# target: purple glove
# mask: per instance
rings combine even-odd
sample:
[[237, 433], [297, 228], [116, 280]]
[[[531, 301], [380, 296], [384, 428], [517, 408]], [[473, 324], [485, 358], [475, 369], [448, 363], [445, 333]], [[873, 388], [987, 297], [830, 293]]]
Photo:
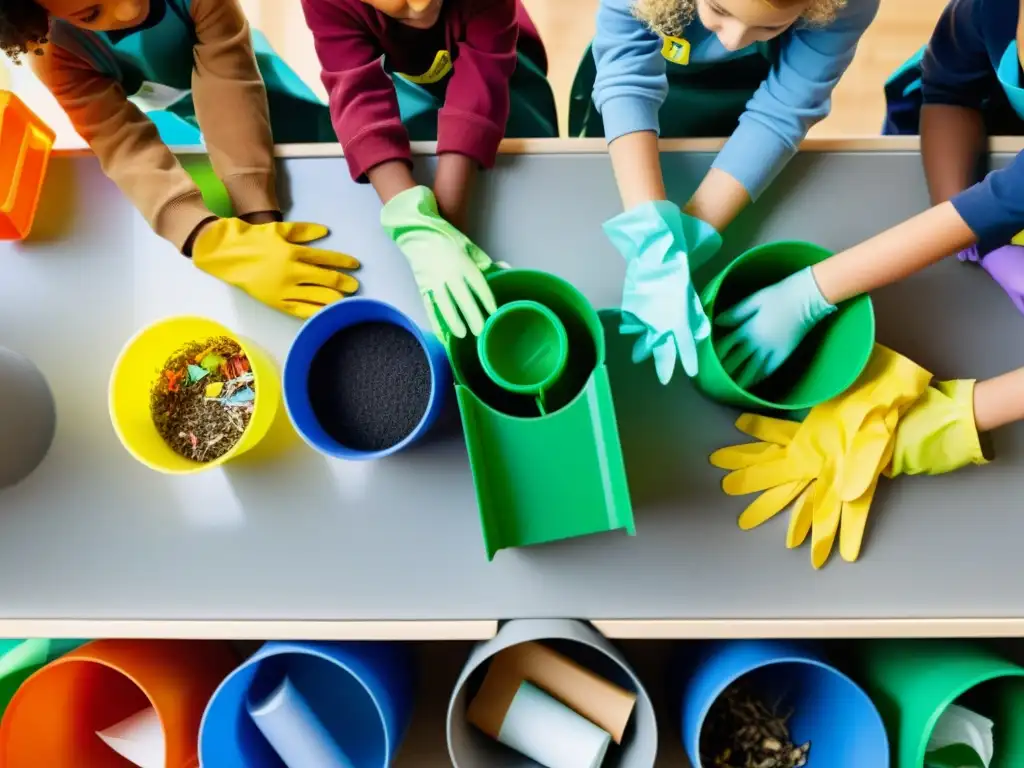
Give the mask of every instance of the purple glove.
[[959, 253], [958, 258], [962, 261], [970, 261], [979, 263], [1010, 297], [1019, 311], [1024, 315], [1024, 246], [1006, 245], [992, 251], [982, 258], [978, 259], [977, 248], [973, 246]]

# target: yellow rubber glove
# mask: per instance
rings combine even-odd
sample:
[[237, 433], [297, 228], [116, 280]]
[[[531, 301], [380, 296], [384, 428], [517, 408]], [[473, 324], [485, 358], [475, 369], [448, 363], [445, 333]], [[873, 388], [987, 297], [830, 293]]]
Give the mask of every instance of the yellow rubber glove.
[[306, 245], [327, 236], [328, 229], [318, 224], [285, 222], [251, 225], [237, 218], [221, 218], [201, 229], [192, 247], [192, 260], [198, 268], [242, 290], [267, 305], [300, 318], [308, 318], [320, 309], [356, 291], [359, 285], [356, 279], [338, 270], [351, 270], [360, 267], [355, 258], [338, 252], [314, 248]]
[[746, 531], [768, 520], [796, 500], [787, 535], [787, 547], [797, 547], [812, 533], [812, 562], [816, 568], [825, 564], [840, 528], [840, 550], [845, 559], [856, 560], [877, 478], [891, 458], [898, 417], [924, 392], [931, 375], [919, 365], [878, 344], [864, 372], [846, 393], [812, 409], [802, 424], [744, 413], [736, 423], [739, 429], [763, 442], [721, 449], [712, 454], [711, 464], [731, 471], [723, 481], [723, 490], [732, 496], [764, 491], [740, 516], [739, 525]]
[[971, 464], [981, 465], [988, 464], [976, 426], [974, 411], [974, 380], [955, 380], [937, 383], [928, 389], [900, 420], [896, 433], [895, 446], [892, 461], [885, 473], [888, 477], [921, 474], [935, 475], [951, 472]]

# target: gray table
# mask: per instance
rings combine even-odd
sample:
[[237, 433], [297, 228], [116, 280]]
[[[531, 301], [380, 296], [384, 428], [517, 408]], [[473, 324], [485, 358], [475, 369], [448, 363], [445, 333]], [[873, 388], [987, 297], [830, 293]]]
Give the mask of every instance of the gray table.
[[[485, 559], [471, 479], [458, 425], [428, 447], [371, 464], [325, 459], [297, 441], [274, 455], [254, 455], [216, 471], [185, 479], [160, 476], [135, 463], [116, 440], [107, 415], [106, 396], [110, 368], [125, 340], [146, 323], [170, 314], [205, 314], [260, 342], [282, 360], [299, 324], [202, 274], [154, 235], [89, 157], [56, 157], [33, 241], [0, 247], [0, 343], [31, 356], [51, 383], [58, 409], [57, 436], [45, 462], [26, 482], [0, 493], [0, 619], [459, 619], [566, 616], [596, 619], [1024, 617], [1024, 517], [1021, 513], [1024, 426], [997, 433], [998, 462], [936, 479], [900, 479], [879, 491], [861, 561], [851, 566], [836, 558], [819, 574], [811, 570], [808, 552], [784, 549], [785, 519], [742, 534], [734, 522], [746, 501], [725, 497], [718, 488], [721, 473], [707, 465], [707, 454], [742, 437], [730, 427], [736, 413], [700, 399], [682, 375], [662, 389], [648, 367], [631, 367], [628, 343], [611, 334], [609, 356], [636, 515], [637, 537], [618, 532], [534, 548], [502, 551], [491, 564]], [[619, 209], [610, 166], [604, 155], [504, 156], [479, 188], [474, 234], [491, 255], [519, 266], [547, 269], [572, 281], [599, 307], [616, 305], [624, 264], [601, 233], [600, 223]], [[850, 245], [924, 208], [926, 199], [917, 153], [810, 153], [795, 160], [765, 198], [733, 227], [722, 259], [766, 239], [804, 238], [835, 248]], [[984, 272], [949, 261], [876, 296], [879, 338], [944, 377], [986, 377], [1024, 364], [1024, 321]], [[380, 231], [373, 189], [351, 183], [341, 157], [283, 160], [293, 217], [332, 225], [330, 246], [360, 256], [365, 291], [423, 318], [415, 286], [401, 255]], [[708, 154], [672, 153], [663, 157], [674, 199], [683, 200], [710, 163]]]

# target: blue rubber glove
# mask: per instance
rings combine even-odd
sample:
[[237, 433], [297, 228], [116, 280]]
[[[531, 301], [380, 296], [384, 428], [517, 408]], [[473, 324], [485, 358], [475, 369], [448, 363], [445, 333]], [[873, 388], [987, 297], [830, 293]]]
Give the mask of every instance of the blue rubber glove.
[[715, 343], [715, 350], [725, 370], [740, 387], [748, 388], [769, 376], [786, 361], [806, 335], [822, 318], [835, 311], [835, 307], [823, 297], [810, 266], [776, 283], [760, 290], [716, 317], [715, 325], [737, 329]]
[[708, 260], [721, 247], [721, 237], [710, 224], [685, 214], [675, 205], [667, 201], [652, 201], [636, 207], [610, 220], [603, 225], [605, 233], [627, 262], [621, 307], [623, 316], [620, 332], [627, 335], [640, 334], [631, 355], [635, 364], [653, 356], [659, 381], [663, 384], [669, 383], [678, 359], [688, 375], [695, 376], [698, 370], [696, 343], [710, 335], [710, 323], [691, 281], [691, 266]]

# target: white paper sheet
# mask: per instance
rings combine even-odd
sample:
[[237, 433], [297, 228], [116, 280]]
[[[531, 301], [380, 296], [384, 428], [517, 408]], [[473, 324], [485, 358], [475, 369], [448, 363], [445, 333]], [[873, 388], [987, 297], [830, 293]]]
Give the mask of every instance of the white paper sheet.
[[990, 765], [994, 754], [993, 722], [982, 716], [963, 707], [954, 704], [949, 706], [941, 716], [930, 737], [926, 752], [932, 752], [956, 744], [964, 744], [973, 749], [983, 761], [986, 767]]
[[165, 768], [166, 749], [163, 729], [155, 709], [149, 707], [96, 734], [114, 751], [140, 768]]

